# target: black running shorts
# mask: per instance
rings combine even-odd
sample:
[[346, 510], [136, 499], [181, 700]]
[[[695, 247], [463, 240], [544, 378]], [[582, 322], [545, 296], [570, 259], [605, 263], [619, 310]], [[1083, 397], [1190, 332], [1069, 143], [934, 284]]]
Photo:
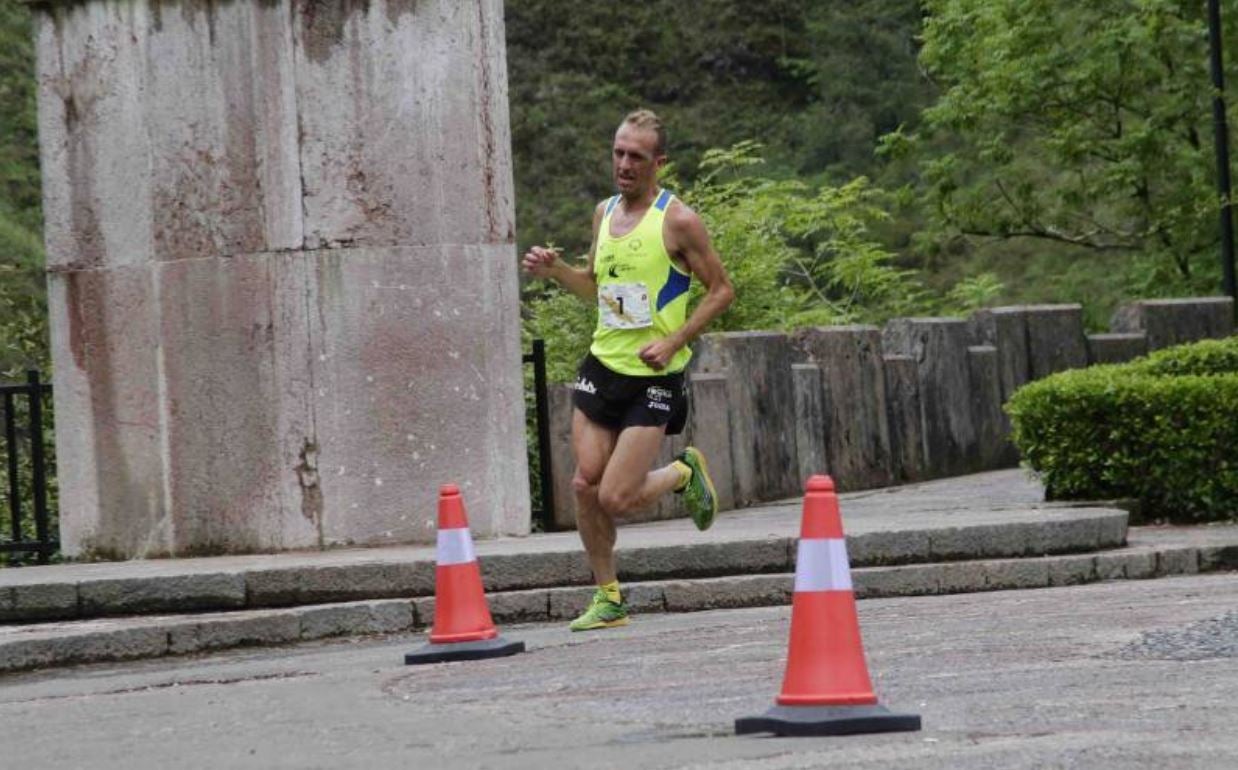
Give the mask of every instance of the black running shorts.
[[617, 430], [632, 426], [666, 426], [666, 435], [676, 435], [682, 432], [687, 419], [688, 404], [683, 372], [657, 376], [632, 376], [615, 373], [590, 354], [582, 362], [574, 388], [574, 403], [592, 422]]

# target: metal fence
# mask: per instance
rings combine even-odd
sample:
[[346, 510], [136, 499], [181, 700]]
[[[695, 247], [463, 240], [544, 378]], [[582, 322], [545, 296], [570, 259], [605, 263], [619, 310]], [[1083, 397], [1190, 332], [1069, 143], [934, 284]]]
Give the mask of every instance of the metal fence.
[[542, 339], [534, 339], [532, 343], [532, 352], [523, 356], [523, 363], [533, 365], [533, 380], [536, 420], [538, 483], [540, 494], [540, 506], [533, 511], [533, 522], [543, 531], [550, 531], [554, 529], [554, 517], [553, 480], [551, 461], [549, 417], [546, 372], [545, 343]]
[[[32, 370], [27, 372], [27, 382], [0, 385], [0, 395], [3, 399], [4, 431], [4, 450], [7, 474], [8, 531], [0, 533], [0, 553], [7, 553], [12, 564], [22, 563], [32, 554], [39, 564], [47, 564], [60, 545], [53, 532], [48, 502], [49, 464], [44, 439], [45, 400], [51, 395], [51, 384], [40, 382], [40, 372]], [[19, 424], [18, 413], [23, 413], [26, 419]], [[33, 515], [32, 523], [27, 517]]]

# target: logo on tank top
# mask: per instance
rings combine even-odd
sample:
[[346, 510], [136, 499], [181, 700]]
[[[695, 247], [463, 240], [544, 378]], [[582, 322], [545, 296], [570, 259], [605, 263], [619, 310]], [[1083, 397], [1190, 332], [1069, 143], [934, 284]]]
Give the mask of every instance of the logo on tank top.
[[634, 238], [628, 243], [629, 250], [634, 251], [638, 251], [642, 245], [642, 241], [638, 238]]

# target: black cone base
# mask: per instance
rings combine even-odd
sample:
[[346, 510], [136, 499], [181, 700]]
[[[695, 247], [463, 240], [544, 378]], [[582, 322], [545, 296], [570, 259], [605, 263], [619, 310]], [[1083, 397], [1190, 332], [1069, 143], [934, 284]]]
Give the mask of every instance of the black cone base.
[[762, 715], [737, 719], [735, 725], [736, 735], [767, 732], [782, 736], [821, 736], [910, 731], [918, 731], [922, 728], [920, 715], [906, 714], [893, 714], [881, 705], [839, 706], [786, 706], [776, 705]]
[[524, 641], [507, 641], [500, 636], [493, 639], [455, 643], [427, 643], [416, 651], [405, 654], [405, 665], [414, 665], [467, 660], [474, 660], [513, 655], [525, 651]]

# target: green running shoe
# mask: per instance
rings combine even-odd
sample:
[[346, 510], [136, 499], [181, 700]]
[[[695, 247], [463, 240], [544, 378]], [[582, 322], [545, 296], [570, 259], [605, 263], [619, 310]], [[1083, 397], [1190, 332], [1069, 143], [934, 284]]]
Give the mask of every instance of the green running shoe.
[[677, 458], [691, 469], [692, 473], [687, 484], [680, 492], [683, 496], [685, 505], [698, 529], [702, 531], [706, 530], [711, 526], [718, 511], [718, 503], [715, 487], [709, 475], [705, 456], [696, 447], [688, 447]]
[[602, 589], [597, 589], [590, 604], [584, 613], [571, 622], [570, 628], [573, 632], [622, 626], [627, 625], [629, 621], [626, 603], [621, 602], [617, 603], [610, 600]]

